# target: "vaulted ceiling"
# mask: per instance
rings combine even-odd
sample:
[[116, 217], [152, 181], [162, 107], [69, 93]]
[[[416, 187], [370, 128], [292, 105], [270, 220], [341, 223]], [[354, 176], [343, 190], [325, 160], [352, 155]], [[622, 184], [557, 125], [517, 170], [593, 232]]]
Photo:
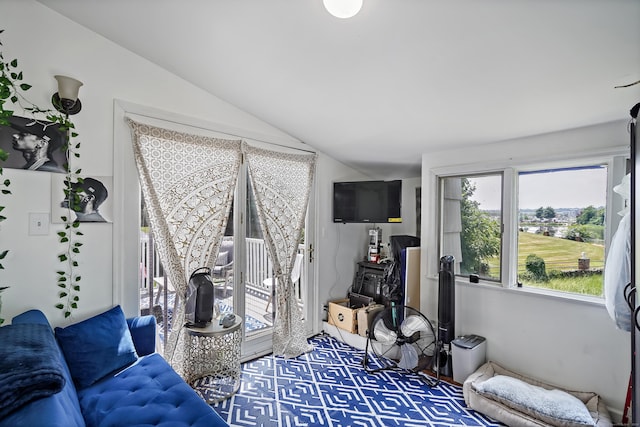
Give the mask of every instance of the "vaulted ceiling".
[[640, 80], [640, 0], [365, 0], [361, 13], [350, 19], [338, 19], [325, 12], [321, 0], [40, 0], [45, 5], [224, 100], [374, 178], [419, 177], [421, 156], [424, 152], [511, 139], [628, 118], [628, 111], [640, 98], [640, 84], [624, 89], [613, 88]]

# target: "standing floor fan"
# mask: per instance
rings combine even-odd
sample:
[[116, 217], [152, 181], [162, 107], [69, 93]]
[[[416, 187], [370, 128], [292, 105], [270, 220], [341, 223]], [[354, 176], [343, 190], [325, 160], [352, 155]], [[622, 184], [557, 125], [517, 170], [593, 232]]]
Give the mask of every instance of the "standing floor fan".
[[436, 355], [433, 366], [434, 371], [446, 377], [453, 377], [452, 365], [451, 342], [455, 336], [455, 274], [454, 270], [455, 266], [455, 258], [449, 254], [440, 258], [439, 282], [438, 305], [438, 333], [436, 349]]
[[[410, 307], [401, 305], [392, 305], [379, 312], [374, 319], [368, 332], [364, 358], [362, 363], [367, 372], [372, 373], [387, 369], [400, 369], [418, 372], [430, 367], [435, 353], [436, 341], [435, 331], [432, 324], [422, 313]], [[437, 384], [439, 378], [434, 382], [424, 375], [425, 380], [432, 386]]]

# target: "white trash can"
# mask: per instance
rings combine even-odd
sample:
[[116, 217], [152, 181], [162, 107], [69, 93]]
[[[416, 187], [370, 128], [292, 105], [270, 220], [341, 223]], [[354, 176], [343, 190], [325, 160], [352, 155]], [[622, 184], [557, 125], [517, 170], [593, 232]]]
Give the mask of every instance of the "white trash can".
[[464, 336], [460, 336], [451, 341], [453, 381], [462, 384], [467, 378], [471, 374], [477, 370], [481, 365], [485, 363], [486, 357], [486, 338], [476, 335], [468, 335]]

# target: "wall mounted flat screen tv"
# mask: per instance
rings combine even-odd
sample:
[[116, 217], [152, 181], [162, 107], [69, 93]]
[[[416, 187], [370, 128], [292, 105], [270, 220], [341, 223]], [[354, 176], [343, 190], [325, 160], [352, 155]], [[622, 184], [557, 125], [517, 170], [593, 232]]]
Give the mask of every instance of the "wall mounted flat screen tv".
[[397, 223], [402, 222], [401, 211], [402, 180], [392, 181], [365, 181], [343, 182], [334, 182], [333, 197], [333, 223]]

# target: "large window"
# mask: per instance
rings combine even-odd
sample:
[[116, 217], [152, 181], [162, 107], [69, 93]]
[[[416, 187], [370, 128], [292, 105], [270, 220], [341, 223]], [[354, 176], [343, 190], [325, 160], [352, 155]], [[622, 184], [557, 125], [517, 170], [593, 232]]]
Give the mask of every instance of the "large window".
[[565, 168], [516, 170], [510, 168], [491, 173], [444, 176], [439, 177], [440, 222], [440, 256], [453, 255], [456, 261], [456, 274], [461, 277], [477, 276], [481, 281], [499, 283], [506, 287], [538, 288], [549, 291], [600, 297], [603, 293], [603, 273], [606, 254], [607, 194], [609, 170], [603, 162]]
[[598, 165], [590, 167], [524, 172], [518, 174], [518, 268], [518, 282], [522, 285], [601, 297], [603, 288], [603, 272], [605, 256], [605, 228], [607, 167]]

